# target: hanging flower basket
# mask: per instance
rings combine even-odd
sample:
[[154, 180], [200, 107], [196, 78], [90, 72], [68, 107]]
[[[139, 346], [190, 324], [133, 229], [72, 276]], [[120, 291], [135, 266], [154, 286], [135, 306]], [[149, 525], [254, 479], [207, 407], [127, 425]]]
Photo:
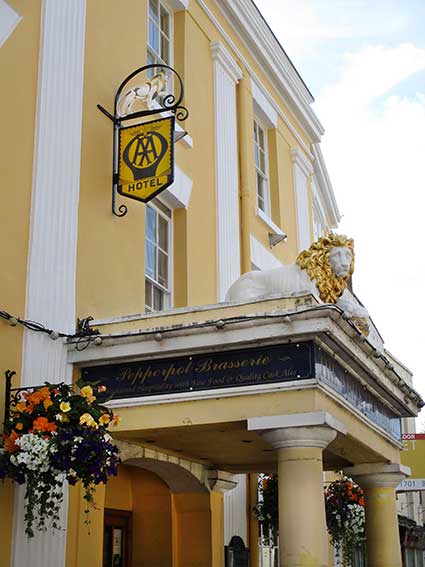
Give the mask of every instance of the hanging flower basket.
[[[364, 549], [365, 543], [365, 524], [364, 497], [362, 489], [351, 479], [346, 476], [329, 484], [325, 496], [327, 529], [331, 539], [331, 543], [335, 546], [337, 552], [341, 553], [344, 567], [351, 567], [354, 549]], [[278, 500], [278, 478], [276, 474], [269, 474], [260, 476], [259, 483], [259, 501], [254, 510], [254, 514], [263, 527], [266, 534], [271, 533], [275, 542], [279, 527]]]
[[365, 520], [364, 499], [363, 490], [351, 479], [347, 477], [343, 477], [330, 483], [327, 488], [325, 494], [327, 529], [336, 551], [341, 553], [344, 567], [351, 567], [353, 552], [356, 549], [364, 549], [365, 541]]
[[103, 385], [94, 387], [78, 382], [78, 392], [72, 386], [63, 383], [53, 385], [46, 382], [44, 386], [21, 392], [18, 399], [12, 406], [3, 431], [3, 439], [0, 445], [0, 479], [8, 478], [20, 484], [25, 484], [25, 530], [28, 537], [34, 537], [34, 530], [47, 531], [48, 527], [60, 529], [59, 514], [63, 498], [63, 482], [75, 485], [79, 480], [83, 484], [88, 511], [93, 502], [95, 485], [107, 482], [109, 475], [116, 475], [119, 462], [118, 451], [107, 431], [109, 425], [117, 423], [118, 418], [106, 407], [98, 403], [95, 395], [107, 391]]

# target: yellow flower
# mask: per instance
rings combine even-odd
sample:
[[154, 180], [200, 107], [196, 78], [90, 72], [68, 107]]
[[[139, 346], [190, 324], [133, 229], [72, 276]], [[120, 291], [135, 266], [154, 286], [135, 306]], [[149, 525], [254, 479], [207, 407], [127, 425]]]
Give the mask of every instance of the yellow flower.
[[86, 424], [89, 427], [98, 428], [98, 425], [94, 419], [89, 413], [84, 413], [86, 414], [81, 415], [79, 423], [82, 425]]
[[69, 402], [61, 402], [60, 406], [59, 406], [61, 411], [65, 413], [70, 411], [71, 410], [71, 406]]
[[96, 399], [94, 395], [93, 397], [93, 390], [91, 386], [84, 386], [80, 391], [82, 397], [86, 398], [90, 403], [94, 402]]
[[110, 418], [109, 414], [106, 413], [102, 415], [101, 416], [99, 419], [99, 424], [101, 425], [108, 424], [110, 422]]

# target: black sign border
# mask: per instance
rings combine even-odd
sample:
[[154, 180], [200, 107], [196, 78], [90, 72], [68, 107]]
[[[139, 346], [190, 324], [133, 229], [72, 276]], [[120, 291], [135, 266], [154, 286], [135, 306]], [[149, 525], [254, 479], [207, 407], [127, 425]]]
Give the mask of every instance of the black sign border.
[[[118, 193], [123, 197], [132, 199], [146, 204], [175, 182], [175, 171], [174, 148], [175, 144], [174, 142], [175, 120], [175, 116], [172, 116], [160, 118], [147, 122], [143, 122], [129, 126], [119, 128], [118, 133], [118, 165], [117, 188]], [[122, 192], [119, 181], [121, 154], [121, 140], [120, 131], [134, 128], [138, 126], [151, 124], [161, 122], [159, 121], [171, 120], [171, 138], [169, 142], [171, 147], [171, 172], [169, 181], [147, 199], [143, 199], [139, 197], [133, 196]]]
[[103, 381], [100, 377], [87, 378], [84, 374], [91, 369], [97, 370], [103, 368], [120, 367], [124, 368], [129, 367], [138, 363], [147, 365], [150, 363], [170, 361], [171, 362], [176, 362], [194, 357], [221, 355], [228, 353], [254, 353], [258, 350], [261, 355], [261, 350], [278, 348], [288, 346], [296, 347], [297, 344], [308, 346], [308, 368], [307, 375], [301, 377], [276, 380], [272, 379], [251, 383], [232, 384], [208, 386], [177, 391], [171, 391], [144, 393], [137, 392], [133, 394], [120, 395], [115, 396], [110, 389], [108, 392], [111, 401], [142, 398], [150, 398], [155, 396], [162, 397], [179, 395], [198, 394], [202, 392], [222, 390], [232, 390], [236, 388], [242, 388], [259, 386], [273, 384], [284, 384], [290, 382], [303, 382], [301, 381], [315, 378], [315, 350], [313, 341], [298, 341], [293, 343], [273, 344], [256, 346], [240, 349], [230, 349], [221, 351], [189, 353], [181, 356], [136, 360], [102, 365], [94, 365], [81, 367], [81, 375], [83, 380], [87, 380], [88, 385]]

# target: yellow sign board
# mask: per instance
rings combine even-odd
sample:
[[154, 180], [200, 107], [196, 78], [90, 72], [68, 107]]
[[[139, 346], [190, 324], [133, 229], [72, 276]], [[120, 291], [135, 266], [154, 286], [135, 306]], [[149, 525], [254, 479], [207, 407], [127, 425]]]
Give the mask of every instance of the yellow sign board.
[[401, 452], [401, 463], [411, 468], [411, 476], [414, 478], [425, 478], [425, 434], [416, 434], [403, 434], [402, 437], [404, 447], [404, 451]]
[[121, 195], [144, 202], [147, 202], [174, 182], [174, 116], [165, 118], [119, 129], [119, 158], [118, 181], [118, 191]]

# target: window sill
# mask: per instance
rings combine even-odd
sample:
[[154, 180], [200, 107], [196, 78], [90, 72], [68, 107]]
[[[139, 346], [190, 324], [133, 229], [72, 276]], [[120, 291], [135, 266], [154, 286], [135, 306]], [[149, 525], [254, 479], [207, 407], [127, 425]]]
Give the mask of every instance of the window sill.
[[280, 235], [284, 235], [285, 233], [270, 219], [268, 215], [267, 215], [259, 208], [257, 208], [257, 216], [276, 234]]

